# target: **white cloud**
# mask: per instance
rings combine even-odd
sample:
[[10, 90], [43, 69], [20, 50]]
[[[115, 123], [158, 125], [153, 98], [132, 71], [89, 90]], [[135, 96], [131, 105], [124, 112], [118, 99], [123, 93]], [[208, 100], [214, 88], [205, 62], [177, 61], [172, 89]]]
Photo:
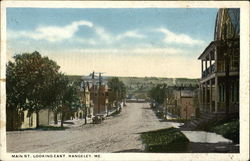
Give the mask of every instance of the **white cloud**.
[[96, 33], [102, 41], [105, 41], [105, 43], [111, 43], [113, 41], [113, 37], [110, 33], [106, 32], [104, 28], [100, 27], [97, 27], [97, 25], [94, 29]]
[[[86, 43], [91, 45], [95, 45], [99, 43], [104, 44], [112, 44], [117, 41], [127, 38], [135, 38], [140, 39], [145, 37], [144, 35], [140, 34], [136, 31], [128, 31], [121, 34], [115, 35], [112, 34], [108, 32], [103, 28], [99, 26], [94, 25], [93, 23], [89, 21], [82, 20], [80, 21], [75, 21], [68, 25], [60, 27], [61, 26], [41, 26], [37, 28], [33, 31], [18, 31], [8, 30], [8, 37], [13, 38], [22, 38], [24, 37], [36, 40], [45, 40], [51, 42], [59, 42], [64, 40], [73, 38], [72, 42], [73, 41], [76, 41], [82, 43]], [[91, 39], [76, 37], [74, 35], [79, 29], [80, 26], [83, 26], [91, 28], [97, 36], [95, 39], [91, 38]]]
[[127, 38], [136, 38], [140, 39], [145, 38], [145, 36], [141, 34], [140, 34], [136, 31], [128, 31], [126, 32], [121, 34], [116, 37], [117, 40], [119, 40]]
[[163, 41], [168, 44], [178, 44], [195, 45], [200, 45], [204, 43], [204, 41], [196, 39], [193, 38], [188, 35], [184, 34], [177, 34], [165, 28], [161, 28], [156, 30], [159, 32], [160, 32], [164, 33], [165, 37]]
[[50, 42], [56, 42], [71, 38], [74, 36], [75, 32], [77, 32], [80, 26], [93, 27], [93, 26], [92, 22], [81, 20], [82, 21], [77, 21], [73, 22], [69, 25], [61, 27], [55, 26], [50, 26], [44, 27], [46, 26], [39, 27], [34, 31], [10, 31], [9, 33], [10, 37], [16, 38], [19, 37], [26, 37], [37, 40], [46, 40]]

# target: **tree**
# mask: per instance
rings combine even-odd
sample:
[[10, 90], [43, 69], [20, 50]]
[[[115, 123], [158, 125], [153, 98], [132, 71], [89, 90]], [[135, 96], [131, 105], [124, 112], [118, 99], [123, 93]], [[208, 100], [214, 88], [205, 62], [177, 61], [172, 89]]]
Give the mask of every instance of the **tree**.
[[47, 95], [51, 103], [52, 101], [52, 109], [54, 112], [54, 121], [56, 125], [57, 123], [57, 114], [60, 113], [61, 113], [61, 127], [63, 127], [63, 125], [66, 115], [69, 114], [76, 112], [79, 108], [81, 108], [80, 98], [79, 89], [80, 85], [79, 82], [75, 81], [76, 82], [70, 82], [68, 77], [61, 73], [59, 73], [54, 81], [53, 87], [51, 87], [50, 91], [52, 92]]
[[108, 85], [110, 89], [109, 96], [109, 101], [112, 105], [115, 101], [117, 104], [120, 100], [121, 101], [126, 98], [126, 88], [125, 84], [116, 77], [113, 78], [109, 80], [108, 81]]
[[66, 113], [69, 113], [77, 111], [77, 109], [81, 107], [80, 97], [79, 95], [77, 83], [68, 83], [64, 89], [65, 89], [63, 93], [62, 99], [62, 103], [59, 110], [62, 114], [61, 121], [61, 127], [63, 127], [63, 123], [65, 118]]
[[61, 112], [61, 110], [63, 97], [68, 84], [69, 84], [69, 80], [68, 79], [64, 74], [60, 73], [59, 73], [57, 77], [54, 81], [55, 81], [53, 87], [51, 87], [51, 91], [53, 91], [47, 95], [51, 102], [53, 102], [52, 105], [52, 110], [54, 113], [54, 123], [57, 124], [58, 122], [57, 114]]
[[20, 121], [19, 109], [24, 105], [25, 101], [24, 89], [20, 86], [17, 86], [18, 82], [17, 81], [16, 68], [14, 63], [12, 62], [8, 62], [6, 70], [6, 76], [7, 80], [6, 85], [6, 97], [7, 95], [6, 103], [7, 121], [7, 130], [15, 130], [19, 127], [21, 122]]
[[58, 75], [58, 71], [60, 67], [52, 60], [47, 57], [43, 57], [37, 51], [30, 53], [19, 54], [13, 57], [15, 62], [8, 62], [6, 69], [6, 77], [7, 83], [6, 81], [7, 99], [7, 110], [9, 109], [17, 111], [27, 110], [31, 113], [32, 112], [37, 112], [37, 126], [39, 126], [39, 110], [47, 108], [51, 108], [53, 101], [52, 99], [48, 99], [53, 92], [51, 90]]
[[149, 97], [157, 103], [159, 104], [163, 104], [165, 100], [166, 96], [166, 84], [157, 84], [155, 87], [151, 88], [151, 89], [148, 94]]

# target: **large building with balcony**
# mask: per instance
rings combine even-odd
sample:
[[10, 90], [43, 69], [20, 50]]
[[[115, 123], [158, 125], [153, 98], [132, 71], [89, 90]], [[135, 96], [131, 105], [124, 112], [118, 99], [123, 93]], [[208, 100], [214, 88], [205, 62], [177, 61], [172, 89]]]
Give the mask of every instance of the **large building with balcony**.
[[240, 35], [240, 24], [239, 20], [240, 14], [240, 9], [229, 8], [231, 9], [219, 9], [217, 15], [215, 26], [214, 35], [214, 40], [206, 48], [198, 58], [201, 62], [201, 68], [200, 93], [199, 97], [200, 109], [201, 112], [219, 113], [230, 113], [239, 111], [239, 78], [240, 56], [239, 41]]

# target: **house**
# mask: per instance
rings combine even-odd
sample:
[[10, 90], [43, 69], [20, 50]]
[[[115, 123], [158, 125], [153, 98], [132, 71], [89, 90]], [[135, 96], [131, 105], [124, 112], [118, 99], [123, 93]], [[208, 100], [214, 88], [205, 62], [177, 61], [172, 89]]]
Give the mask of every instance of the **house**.
[[[21, 110], [21, 109], [15, 112], [16, 111], [13, 111], [7, 110], [7, 130], [14, 130], [21, 129], [36, 128], [37, 126], [37, 116], [36, 112], [30, 112], [27, 110]], [[54, 116], [52, 111], [48, 109], [43, 109], [39, 111], [39, 118], [38, 116], [40, 126], [47, 126], [51, 123], [52, 123]]]
[[197, 97], [196, 93], [197, 89], [197, 87], [185, 87], [183, 86], [179, 87], [173, 86], [169, 86], [171, 87], [167, 87], [165, 103], [165, 105], [167, 113], [173, 117], [177, 117], [183, 119], [190, 119], [195, 117], [196, 116], [197, 100], [196, 102]]
[[21, 111], [20, 114], [20, 129], [32, 128], [36, 128], [37, 126], [37, 117], [36, 113], [33, 112], [33, 113], [28, 112], [28, 110], [23, 110], [25, 111]]
[[86, 109], [87, 117], [92, 117], [94, 113], [93, 112], [93, 107], [90, 99], [90, 95], [89, 86], [88, 84], [84, 84], [84, 88], [81, 88], [80, 90], [81, 102], [83, 106], [82, 108], [78, 109], [75, 113], [75, 118], [76, 118], [80, 119], [85, 118], [85, 111]]
[[99, 114], [106, 114], [108, 109], [108, 89], [107, 85], [92, 85], [90, 89], [90, 101], [94, 102], [93, 103], [94, 108], [93, 109], [93, 113], [94, 115]]
[[42, 126], [49, 126], [52, 122], [53, 124], [54, 118], [54, 112], [50, 109], [43, 109], [39, 111], [39, 125]]
[[239, 65], [240, 55], [239, 50], [240, 26], [239, 19], [240, 9], [229, 8], [231, 9], [219, 9], [216, 20], [214, 34], [214, 41], [211, 42], [201, 54], [198, 59], [201, 60], [201, 74], [199, 98], [200, 108], [200, 112], [211, 113], [230, 113], [239, 111]]
[[185, 120], [189, 119], [194, 118], [196, 114], [195, 106], [194, 103], [195, 105], [194, 96], [195, 98], [194, 92], [189, 90], [190, 91], [185, 91], [185, 90], [180, 93], [180, 97], [177, 101], [177, 106], [181, 107], [180, 108], [180, 118], [183, 119], [187, 119]]

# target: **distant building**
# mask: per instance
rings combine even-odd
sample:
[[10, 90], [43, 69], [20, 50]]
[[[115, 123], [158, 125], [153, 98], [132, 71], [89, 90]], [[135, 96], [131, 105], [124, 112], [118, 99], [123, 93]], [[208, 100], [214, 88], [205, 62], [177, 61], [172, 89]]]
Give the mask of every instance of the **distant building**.
[[81, 97], [82, 105], [83, 107], [79, 109], [78, 110], [76, 113], [75, 117], [81, 119], [85, 117], [85, 107], [86, 109], [87, 117], [92, 117], [94, 115], [93, 102], [91, 102], [90, 95], [90, 89], [88, 84], [85, 84], [83, 89], [82, 87], [80, 91], [81, 93]]
[[196, 111], [194, 105], [194, 96], [192, 95], [188, 96], [181, 96], [177, 103], [177, 106], [180, 106], [180, 118], [185, 119], [189, 119], [194, 118], [196, 113], [195, 113]]
[[93, 109], [93, 113], [94, 115], [99, 114], [103, 114], [107, 113], [108, 107], [108, 89], [107, 85], [93, 85], [90, 89], [90, 99], [93, 103], [94, 108]]
[[192, 118], [196, 116], [197, 101], [196, 100], [198, 99], [196, 94], [197, 92], [197, 88], [195, 87], [176, 87], [172, 86], [167, 88], [167, 93], [165, 101], [166, 109], [169, 115], [183, 119], [188, 119]]
[[240, 13], [240, 9], [235, 9], [232, 8], [228, 9], [219, 9], [216, 20], [215, 26], [214, 39], [206, 48], [199, 57], [198, 59], [201, 60], [201, 73], [199, 103], [200, 101], [200, 112], [209, 112], [216, 113], [221, 112], [228, 113], [232, 112], [239, 111], [239, 72], [240, 48], [239, 50], [240, 26], [239, 17]]

